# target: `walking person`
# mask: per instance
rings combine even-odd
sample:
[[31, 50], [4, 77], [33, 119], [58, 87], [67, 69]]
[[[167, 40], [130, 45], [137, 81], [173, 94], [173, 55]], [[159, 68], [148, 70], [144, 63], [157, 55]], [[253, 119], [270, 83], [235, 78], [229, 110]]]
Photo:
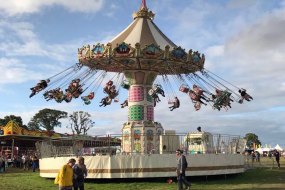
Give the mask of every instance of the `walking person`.
[[84, 159], [83, 157], [79, 157], [78, 159], [78, 163], [73, 166], [73, 174], [74, 172], [73, 179], [73, 186], [74, 190], [84, 190], [84, 180], [87, 176], [87, 169], [85, 164], [84, 163]]
[[191, 186], [191, 184], [186, 178], [185, 171], [188, 166], [188, 164], [186, 158], [182, 153], [183, 153], [183, 151], [179, 149], [176, 150], [177, 162], [177, 174], [178, 186], [178, 190], [183, 190], [183, 183], [186, 187], [185, 190], [189, 190]]
[[72, 190], [73, 184], [73, 170], [72, 168], [76, 162], [76, 160], [72, 158], [68, 161], [68, 163], [63, 166], [62, 167], [58, 173], [55, 179], [54, 183], [59, 185], [59, 190]]
[[78, 159], [78, 163], [73, 166], [73, 186], [74, 190], [84, 190], [84, 180], [87, 176], [87, 169], [85, 164], [84, 163], [84, 159], [83, 157], [79, 157]]
[[277, 163], [278, 168], [280, 168], [280, 155], [279, 151], [275, 150], [275, 154], [274, 152], [275, 159]]

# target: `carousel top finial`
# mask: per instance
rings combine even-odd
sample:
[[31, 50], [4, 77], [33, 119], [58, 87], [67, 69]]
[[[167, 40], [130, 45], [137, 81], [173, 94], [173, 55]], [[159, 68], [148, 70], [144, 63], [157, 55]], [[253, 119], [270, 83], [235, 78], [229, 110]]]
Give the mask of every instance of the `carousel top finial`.
[[142, 0], [142, 3], [141, 8], [146, 8], [147, 10], [146, 1], [147, 0]]
[[135, 19], [140, 17], [141, 18], [146, 18], [152, 20], [153, 20], [155, 14], [151, 11], [149, 11], [146, 5], [146, 0], [142, 0], [142, 2], [141, 7], [139, 11], [134, 13], [133, 16], [134, 20]]

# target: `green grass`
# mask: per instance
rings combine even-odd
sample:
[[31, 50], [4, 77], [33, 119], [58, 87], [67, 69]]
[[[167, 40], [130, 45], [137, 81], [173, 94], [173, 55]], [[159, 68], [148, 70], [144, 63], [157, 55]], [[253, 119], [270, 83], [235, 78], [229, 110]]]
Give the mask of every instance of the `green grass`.
[[[190, 180], [192, 183], [192, 189], [199, 190], [250, 190], [278, 190], [285, 189], [285, 161], [282, 157], [281, 167], [279, 170], [276, 166], [272, 168], [272, 160], [263, 158], [261, 163], [251, 163], [251, 160], [248, 164], [249, 169], [244, 173], [233, 175], [220, 176], [196, 177], [191, 177]], [[0, 173], [0, 190], [53, 190], [58, 189], [56, 185], [53, 184], [53, 179], [40, 178], [38, 172], [25, 171], [9, 167], [7, 173]], [[89, 180], [85, 183], [85, 190], [105, 190], [109, 189], [122, 190], [177, 190], [177, 183], [167, 184], [165, 178], [154, 178], [156, 179], [133, 180], [135, 179], [124, 180], [126, 179], [101, 180], [97, 179]]]

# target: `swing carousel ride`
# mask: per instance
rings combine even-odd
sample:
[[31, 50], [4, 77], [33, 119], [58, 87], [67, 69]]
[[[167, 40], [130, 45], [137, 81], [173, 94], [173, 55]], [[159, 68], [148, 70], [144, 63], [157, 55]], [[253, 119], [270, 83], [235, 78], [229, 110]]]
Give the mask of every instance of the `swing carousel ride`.
[[[73, 65], [61, 72], [45, 80], [41, 80], [35, 87], [31, 88], [31, 93], [30, 98], [42, 91], [46, 101], [55, 101], [59, 103], [68, 103], [75, 99], [80, 98], [87, 105], [93, 103], [97, 97], [100, 101], [100, 107], [110, 106], [114, 102], [119, 102], [118, 97], [122, 89], [128, 90], [128, 97], [120, 104], [121, 108], [128, 107], [128, 120], [123, 126], [122, 131], [121, 152], [128, 153], [132, 153], [136, 152], [143, 153], [155, 152], [159, 153], [162, 148], [156, 135], [163, 134], [164, 130], [161, 124], [154, 121], [154, 107], [160, 102], [160, 98], [166, 97], [168, 100], [170, 112], [180, 107], [180, 103], [179, 96], [189, 96], [189, 102], [193, 104], [195, 110], [198, 111], [204, 107], [212, 107], [213, 110], [227, 110], [232, 107], [232, 103], [235, 102], [242, 104], [245, 100], [250, 102], [253, 98], [247, 94], [245, 89], [240, 88], [225, 80], [204, 67], [205, 59], [205, 55], [191, 49], [187, 52], [181, 47], [172, 42], [156, 25], [153, 21], [155, 14], [147, 8], [145, 0], [143, 0], [139, 11], [133, 14], [133, 20], [131, 24], [108, 43], [104, 44], [86, 45], [78, 49], [78, 56], [79, 62]], [[98, 97], [98, 89], [102, 89], [106, 97]], [[175, 94], [179, 91], [180, 95]]]
[[[180, 91], [182, 95], [188, 96], [193, 104], [196, 111], [200, 110], [202, 106], [210, 106], [215, 110], [228, 109], [232, 107], [232, 102], [244, 103], [244, 99], [248, 101], [252, 100], [251, 96], [247, 94], [245, 89], [239, 88], [208, 70], [204, 68], [205, 59], [205, 55], [191, 49], [187, 52], [181, 47], [174, 44], [168, 37], [163, 34], [153, 21], [154, 17], [154, 13], [148, 10], [145, 0], [142, 0], [142, 4], [140, 10], [133, 14], [133, 21], [130, 25], [107, 44], [86, 45], [78, 49], [78, 56], [79, 62], [63, 71], [45, 80], [41, 80], [35, 87], [31, 88], [32, 92], [30, 97], [44, 90], [43, 96], [47, 101], [54, 100], [59, 103], [66, 102], [70, 102], [74, 99], [81, 97], [82, 101], [88, 106], [94, 99], [104, 80], [108, 81], [103, 88], [103, 92], [107, 95], [100, 100], [100, 107], [110, 106], [112, 102], [118, 102], [118, 96], [121, 88], [128, 90], [128, 98], [120, 104], [122, 108], [128, 106], [128, 122], [124, 124], [123, 131], [125, 135], [131, 134], [133, 131], [139, 134], [143, 132], [158, 133], [162, 132], [162, 126], [154, 122], [154, 107], [160, 102], [160, 98], [167, 96], [171, 111], [180, 107], [180, 101], [175, 91]], [[140, 144], [136, 144], [138, 149], [153, 149], [153, 142], [142, 148]], [[128, 152], [134, 150], [130, 145], [124, 144], [123, 150]], [[106, 79], [108, 73], [113, 73], [112, 78]], [[152, 132], [148, 131], [150, 128]]]

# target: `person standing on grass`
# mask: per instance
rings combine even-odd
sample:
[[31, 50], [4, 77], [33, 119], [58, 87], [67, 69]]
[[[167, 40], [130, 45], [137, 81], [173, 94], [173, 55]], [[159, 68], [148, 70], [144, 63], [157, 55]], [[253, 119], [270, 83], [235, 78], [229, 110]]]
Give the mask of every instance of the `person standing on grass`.
[[68, 163], [63, 166], [62, 167], [58, 173], [55, 179], [54, 183], [59, 185], [59, 190], [72, 190], [73, 184], [73, 170], [72, 168], [76, 162], [76, 160], [72, 158], [68, 161]]
[[251, 154], [252, 162], [254, 162], [256, 158], [256, 155], [254, 151], [253, 150]]
[[32, 169], [34, 173], [35, 171], [38, 167], [38, 163], [39, 161], [37, 157], [38, 156], [33, 156], [32, 159]]
[[87, 169], [85, 164], [84, 163], [84, 159], [83, 157], [79, 157], [78, 160], [78, 164], [75, 164], [73, 167], [73, 174], [74, 172], [73, 179], [73, 186], [74, 190], [84, 190], [84, 180], [87, 176]]
[[4, 172], [5, 170], [5, 162], [3, 158], [2, 157], [1, 155], [0, 157], [0, 173]]
[[280, 154], [276, 149], [274, 154], [276, 162], [277, 162], [278, 168], [280, 168]]
[[23, 154], [21, 159], [23, 168], [25, 171], [25, 167], [26, 161], [27, 159], [25, 154]]
[[257, 150], [256, 152], [256, 162], [259, 162], [260, 164], [260, 154]]
[[191, 184], [186, 178], [185, 171], [188, 166], [188, 164], [186, 158], [182, 153], [183, 153], [182, 150], [178, 149], [176, 150], [177, 162], [177, 168], [176, 170], [177, 174], [178, 186], [178, 190], [183, 190], [183, 183], [186, 187], [185, 190], [189, 190], [191, 186]]

